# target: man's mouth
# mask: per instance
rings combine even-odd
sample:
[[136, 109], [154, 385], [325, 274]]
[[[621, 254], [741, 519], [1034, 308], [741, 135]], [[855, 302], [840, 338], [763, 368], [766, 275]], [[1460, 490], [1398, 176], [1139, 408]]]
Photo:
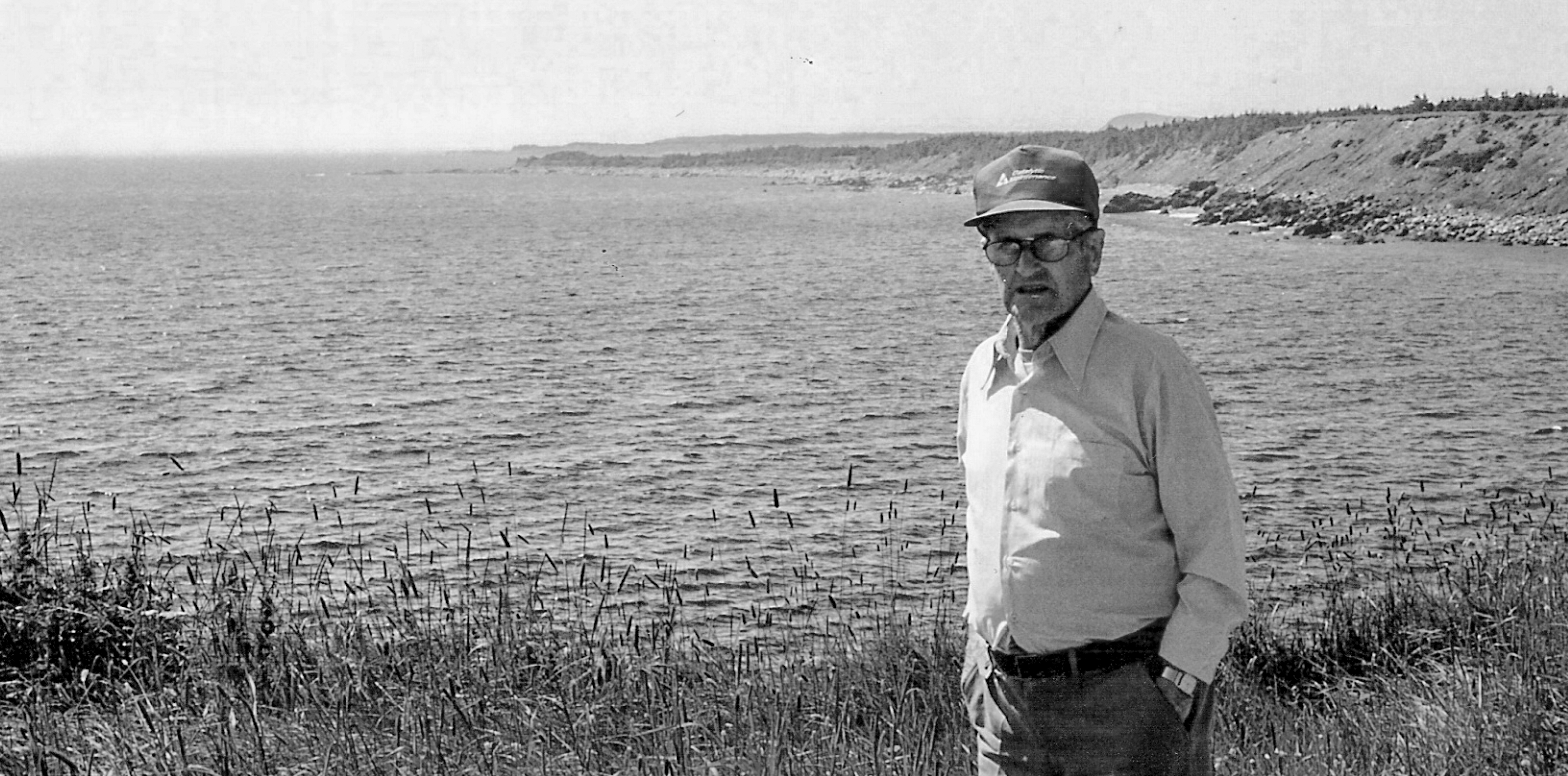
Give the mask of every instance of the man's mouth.
[[1049, 286], [1045, 284], [1026, 284], [1017, 287], [1017, 293], [1031, 295], [1049, 293], [1051, 290]]

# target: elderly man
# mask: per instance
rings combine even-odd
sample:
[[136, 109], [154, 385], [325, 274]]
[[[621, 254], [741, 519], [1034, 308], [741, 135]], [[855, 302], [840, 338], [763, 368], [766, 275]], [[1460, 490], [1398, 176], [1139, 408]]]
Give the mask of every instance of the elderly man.
[[1045, 146], [1021, 146], [980, 169], [975, 179], [976, 216], [964, 223], [979, 228], [985, 255], [997, 272], [1008, 317], [1002, 329], [975, 349], [962, 377], [957, 436], [968, 497], [969, 642], [962, 679], [983, 774], [1211, 774], [1209, 735], [1213, 701], [1210, 686], [1233, 630], [1246, 615], [1242, 524], [1237, 496], [1209, 395], [1194, 368], [1171, 339], [1110, 312], [1093, 286], [1103, 248], [1096, 177], [1079, 155]]

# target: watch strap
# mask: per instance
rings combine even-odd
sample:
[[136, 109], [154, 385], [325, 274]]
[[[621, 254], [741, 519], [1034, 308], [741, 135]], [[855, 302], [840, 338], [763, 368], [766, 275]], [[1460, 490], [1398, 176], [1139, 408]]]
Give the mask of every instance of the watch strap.
[[1190, 696], [1194, 695], [1200, 680], [1195, 676], [1166, 663], [1160, 676], [1170, 682], [1185, 694]]

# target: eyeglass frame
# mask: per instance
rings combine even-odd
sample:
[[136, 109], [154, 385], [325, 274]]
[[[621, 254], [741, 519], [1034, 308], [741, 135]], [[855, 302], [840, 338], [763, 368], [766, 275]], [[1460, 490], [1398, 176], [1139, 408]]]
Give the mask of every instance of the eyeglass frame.
[[[1053, 235], [1042, 235], [1029, 239], [1019, 239], [1007, 238], [995, 240], [988, 238], [981, 248], [988, 261], [994, 266], [1005, 267], [1017, 265], [1022, 258], [1026, 248], [1036, 261], [1043, 263], [1058, 263], [1066, 258], [1073, 244], [1085, 235], [1101, 230], [1097, 225], [1093, 225], [1070, 237], [1064, 237]], [[990, 246], [1009, 243], [1017, 246], [1017, 252], [1011, 261], [1003, 263], [993, 259], [989, 250]], [[1052, 259], [1042, 255], [1035, 246], [1042, 242], [1049, 246], [1054, 243], [1062, 246], [1059, 253]]]

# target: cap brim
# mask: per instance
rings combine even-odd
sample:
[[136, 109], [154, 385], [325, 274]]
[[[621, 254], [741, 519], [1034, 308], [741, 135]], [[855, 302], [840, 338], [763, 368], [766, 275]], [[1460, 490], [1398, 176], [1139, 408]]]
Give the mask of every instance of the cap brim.
[[964, 226], [974, 226], [984, 219], [994, 216], [1014, 212], [1039, 211], [1069, 211], [1090, 214], [1086, 209], [1045, 200], [1015, 200], [1000, 205], [965, 221]]

